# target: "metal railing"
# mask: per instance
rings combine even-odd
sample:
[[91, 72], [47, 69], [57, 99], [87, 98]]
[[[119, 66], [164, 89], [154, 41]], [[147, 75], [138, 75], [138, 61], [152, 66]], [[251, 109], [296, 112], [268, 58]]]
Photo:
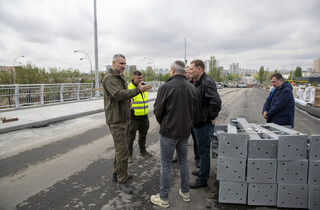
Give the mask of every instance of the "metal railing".
[[27, 106], [42, 105], [56, 103], [60, 103], [68, 101], [72, 101], [93, 98], [92, 93], [93, 83], [62, 83], [60, 84], [30, 84], [4, 85], [0, 85], [0, 109], [7, 109], [18, 108]]

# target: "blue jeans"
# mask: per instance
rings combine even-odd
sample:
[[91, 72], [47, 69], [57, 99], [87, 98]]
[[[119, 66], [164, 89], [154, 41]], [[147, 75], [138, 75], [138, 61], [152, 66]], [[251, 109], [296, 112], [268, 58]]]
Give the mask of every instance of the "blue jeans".
[[209, 178], [210, 168], [210, 152], [211, 138], [213, 135], [214, 129], [214, 125], [208, 124], [206, 124], [200, 127], [194, 128], [193, 127], [198, 146], [198, 150], [200, 158], [200, 168], [198, 176], [197, 181], [204, 183], [207, 183], [207, 179]]
[[171, 170], [173, 155], [176, 148], [177, 159], [179, 165], [180, 173], [181, 183], [180, 187], [182, 192], [185, 193], [189, 192], [189, 169], [187, 157], [188, 149], [188, 139], [180, 140], [175, 140], [171, 139], [161, 136], [160, 139], [160, 159], [161, 163], [160, 176], [160, 198], [163, 200], [168, 200], [168, 195], [170, 190], [171, 174]]

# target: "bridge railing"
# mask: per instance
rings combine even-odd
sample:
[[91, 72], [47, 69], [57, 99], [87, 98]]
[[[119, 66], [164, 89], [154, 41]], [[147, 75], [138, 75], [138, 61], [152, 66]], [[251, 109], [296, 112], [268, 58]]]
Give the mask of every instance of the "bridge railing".
[[80, 100], [85, 99], [89, 99], [93, 97], [93, 83], [61, 83], [59, 84], [27, 84], [5, 85], [0, 85], [0, 110], [5, 109], [18, 108], [26, 106], [42, 105], [54, 103], [60, 103], [68, 101]]

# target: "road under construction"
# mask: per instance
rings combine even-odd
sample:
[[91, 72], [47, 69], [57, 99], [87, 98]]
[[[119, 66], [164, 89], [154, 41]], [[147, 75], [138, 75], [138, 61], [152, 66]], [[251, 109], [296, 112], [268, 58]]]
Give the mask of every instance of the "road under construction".
[[[2, 133], [0, 137], [0, 209], [160, 209], [150, 202], [150, 196], [159, 192], [160, 181], [160, 167], [159, 126], [155, 119], [151, 109], [149, 117], [150, 121], [150, 127], [147, 138], [147, 150], [153, 153], [153, 158], [144, 158], [139, 155], [137, 142], [135, 142], [134, 149], [133, 163], [129, 165], [129, 173], [133, 175], [133, 179], [130, 183], [135, 191], [132, 195], [123, 194], [112, 181], [111, 175], [113, 166], [114, 150], [111, 134], [105, 123], [105, 117], [103, 112], [94, 113], [76, 118], [53, 123], [43, 126]], [[243, 203], [220, 202], [219, 193], [219, 184], [223, 181], [220, 176], [221, 170], [217, 169], [217, 158], [212, 158], [210, 176], [207, 188], [190, 189], [191, 202], [184, 202], [178, 193], [180, 181], [178, 164], [173, 163], [171, 188], [169, 199], [171, 209], [262, 209], [278, 209], [277, 205], [258, 205]], [[263, 104], [268, 94], [266, 90], [255, 88], [227, 88], [218, 90], [222, 100], [222, 109], [217, 120], [217, 126], [227, 126], [233, 118], [244, 119], [248, 122], [259, 125], [266, 123], [261, 113]], [[313, 134], [319, 134], [320, 120], [297, 108], [295, 112], [295, 131], [303, 134], [309, 140]], [[195, 179], [191, 171], [196, 169], [194, 165], [193, 142], [190, 137], [190, 143], [188, 153], [190, 172], [190, 182]], [[153, 101], [148, 105], [153, 108]]]

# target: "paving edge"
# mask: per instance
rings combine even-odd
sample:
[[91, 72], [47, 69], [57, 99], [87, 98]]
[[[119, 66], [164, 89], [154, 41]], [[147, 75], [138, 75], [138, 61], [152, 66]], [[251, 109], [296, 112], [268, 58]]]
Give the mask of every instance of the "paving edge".
[[0, 129], [0, 134], [11, 132], [28, 128], [37, 127], [41, 127], [46, 125], [49, 124], [63, 121], [73, 119], [87, 115], [89, 115], [99, 113], [104, 111], [103, 107], [102, 109], [95, 110], [79, 113], [71, 115], [64, 116], [46, 120], [20, 125]]

